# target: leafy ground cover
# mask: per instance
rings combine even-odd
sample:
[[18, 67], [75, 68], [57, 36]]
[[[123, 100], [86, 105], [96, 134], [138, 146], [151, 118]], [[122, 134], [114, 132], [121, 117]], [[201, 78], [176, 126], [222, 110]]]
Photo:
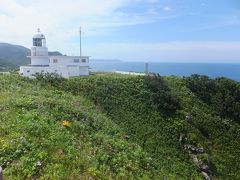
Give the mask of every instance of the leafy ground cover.
[[124, 138], [124, 134], [119, 130], [118, 126], [113, 123], [103, 114], [96, 109], [93, 104], [84, 98], [79, 96], [74, 96], [68, 93], [56, 90], [50, 87], [43, 87], [33, 80], [26, 79], [13, 75], [1, 75], [0, 80], [1, 84], [0, 91], [0, 164], [4, 169], [4, 174], [5, 178], [14, 179], [34, 178], [53, 179], [77, 179], [94, 177], [102, 179], [112, 177], [131, 177], [148, 178], [159, 175], [153, 167], [151, 158], [142, 149], [139, 145], [127, 142]]
[[[201, 171], [194, 163], [182, 144], [204, 148], [203, 153], [195, 155], [209, 166], [212, 177], [218, 179], [239, 179], [240, 159], [240, 147], [239, 143], [240, 135], [240, 128], [238, 123], [230, 118], [221, 116], [195, 92], [189, 86], [189, 80], [175, 77], [147, 76], [136, 76], [113, 74], [101, 74], [80, 78], [73, 78], [68, 80], [49, 74], [47, 75], [38, 75], [35, 81], [14, 75], [0, 75], [0, 153], [0, 164], [4, 169], [4, 174], [8, 177], [19, 179], [24, 178], [69, 179], [99, 178], [104, 179], [161, 179], [165, 176], [169, 179], [203, 179]], [[186, 120], [186, 116], [191, 117], [190, 120]], [[180, 143], [179, 137], [184, 137]]]

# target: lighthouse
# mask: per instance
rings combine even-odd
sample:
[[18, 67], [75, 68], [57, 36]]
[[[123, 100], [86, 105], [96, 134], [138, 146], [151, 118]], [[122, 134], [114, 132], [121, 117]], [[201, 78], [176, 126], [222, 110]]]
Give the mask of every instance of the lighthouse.
[[31, 62], [29, 65], [25, 66], [21, 66], [19, 71], [20, 75], [27, 77], [33, 77], [37, 73], [43, 73], [41, 74], [50, 73], [54, 73], [66, 78], [80, 76], [85, 76], [89, 75], [89, 56], [82, 56], [82, 54], [79, 55], [81, 56], [65, 56], [67, 55], [49, 56], [48, 53], [48, 49], [46, 46], [46, 39], [45, 35], [41, 33], [40, 29], [37, 29], [37, 33], [33, 35], [32, 41], [31, 54], [28, 58], [31, 58]]
[[31, 65], [34, 66], [48, 66], [49, 64], [48, 52], [48, 48], [46, 46], [46, 39], [44, 35], [44, 33], [43, 35], [38, 27], [37, 33], [35, 34], [34, 35], [32, 39], [31, 56]]

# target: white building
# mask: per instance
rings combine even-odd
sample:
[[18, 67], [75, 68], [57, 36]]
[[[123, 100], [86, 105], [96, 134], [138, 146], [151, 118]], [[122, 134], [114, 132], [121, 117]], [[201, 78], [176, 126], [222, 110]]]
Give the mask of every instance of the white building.
[[45, 37], [40, 31], [40, 29], [38, 29], [38, 33], [33, 36], [33, 45], [31, 48], [31, 56], [28, 57], [31, 58], [31, 64], [30, 64], [26, 66], [22, 66], [20, 67], [20, 71], [19, 73], [23, 76], [29, 77], [33, 77], [34, 74], [39, 73], [56, 73], [66, 78], [74, 76], [85, 76], [89, 75], [89, 56], [49, 56], [48, 53], [48, 49], [46, 46], [46, 41]]

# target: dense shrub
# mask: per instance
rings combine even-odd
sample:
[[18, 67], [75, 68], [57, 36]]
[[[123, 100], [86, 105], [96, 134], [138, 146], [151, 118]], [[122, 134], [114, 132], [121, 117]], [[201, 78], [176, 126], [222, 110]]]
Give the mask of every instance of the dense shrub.
[[180, 101], [177, 97], [172, 94], [170, 89], [168, 86], [166, 81], [158, 74], [152, 74], [154, 75], [146, 76], [144, 82], [146, 86], [146, 89], [150, 91], [152, 93], [149, 93], [149, 100], [155, 104], [158, 108], [159, 111], [166, 115], [173, 115], [176, 111], [176, 110], [180, 109]]
[[201, 99], [205, 102], [212, 107], [215, 112], [223, 118], [229, 118], [239, 123], [240, 123], [240, 85], [238, 82], [222, 77], [223, 78], [210, 79], [210, 78], [206, 76], [196, 75], [192, 75], [192, 76], [185, 78], [186, 83], [187, 87]]
[[216, 87], [214, 81], [207, 76], [203, 75], [194, 74], [189, 77], [185, 78], [187, 86], [191, 91], [195, 93], [205, 102], [210, 103], [213, 95], [214, 95], [215, 91], [216, 91]]
[[63, 77], [56, 73], [36, 73], [34, 76], [38, 82], [41, 82], [45, 84], [49, 84], [55, 86], [60, 86], [66, 79], [63, 78]]

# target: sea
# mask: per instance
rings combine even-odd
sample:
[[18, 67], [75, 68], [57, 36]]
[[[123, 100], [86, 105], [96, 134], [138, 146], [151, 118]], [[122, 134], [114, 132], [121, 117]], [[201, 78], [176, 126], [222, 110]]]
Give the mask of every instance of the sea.
[[[207, 75], [208, 76], [212, 78], [221, 77], [226, 77], [240, 82], [240, 63], [173, 63], [153, 62], [149, 62], [148, 64], [149, 68], [149, 72], [156, 73], [158, 73], [163, 76], [168, 76], [172, 75], [181, 77], [185, 76], [189, 76], [193, 74]], [[90, 67], [92, 71], [111, 72], [117, 71], [136, 72], [144, 72], [145, 68], [145, 62], [133, 62], [115, 61], [117, 62], [111, 61], [109, 62], [105, 61], [101, 62], [93, 61], [94, 62], [90, 62]]]

